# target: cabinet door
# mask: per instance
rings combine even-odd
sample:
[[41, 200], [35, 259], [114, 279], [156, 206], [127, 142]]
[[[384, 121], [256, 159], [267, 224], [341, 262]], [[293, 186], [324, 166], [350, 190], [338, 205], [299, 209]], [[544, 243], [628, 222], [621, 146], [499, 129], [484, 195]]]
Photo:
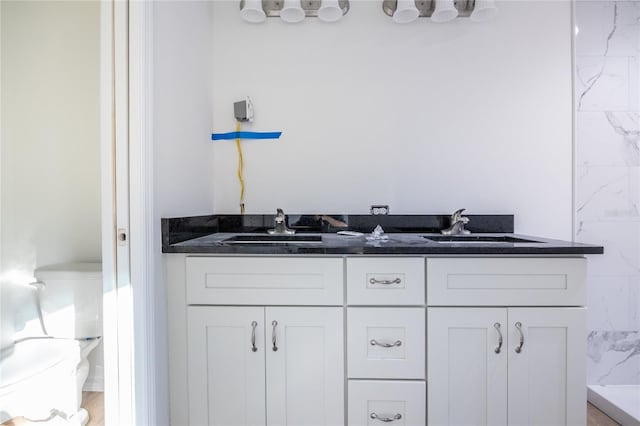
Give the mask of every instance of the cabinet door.
[[273, 426], [304, 426], [308, 425], [323, 426], [335, 426], [344, 424], [344, 367], [343, 308], [315, 308], [311, 307], [297, 308], [268, 308], [266, 309], [267, 369], [267, 424]]
[[[265, 354], [264, 331], [264, 308], [224, 307], [188, 307], [188, 334], [189, 424], [193, 426], [252, 426], [265, 425]], [[255, 335], [255, 349], [253, 344]]]
[[584, 308], [510, 308], [508, 312], [509, 324], [509, 425], [543, 425], [547, 426], [562, 425], [586, 425], [586, 383], [585, 379], [586, 347], [585, 314]]
[[[498, 426], [507, 424], [507, 341], [506, 337], [507, 311], [503, 308], [427, 308], [427, 343], [428, 424], [435, 426], [450, 425], [483, 425]], [[500, 334], [503, 338], [500, 346]]]

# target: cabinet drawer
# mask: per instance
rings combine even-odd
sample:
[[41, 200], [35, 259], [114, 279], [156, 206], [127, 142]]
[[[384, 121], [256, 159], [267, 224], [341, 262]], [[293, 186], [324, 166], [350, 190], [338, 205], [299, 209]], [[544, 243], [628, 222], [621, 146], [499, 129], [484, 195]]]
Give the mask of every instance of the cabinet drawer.
[[377, 378], [420, 379], [425, 378], [425, 310], [421, 308], [349, 308], [347, 312], [347, 322], [348, 378]]
[[203, 257], [187, 257], [186, 263], [187, 303], [191, 305], [198, 304], [222, 305], [229, 304], [258, 305], [343, 305], [343, 261], [339, 258], [317, 258]]
[[583, 306], [586, 302], [585, 280], [586, 276], [586, 259], [582, 258], [429, 258], [427, 262], [427, 304], [431, 306], [445, 305], [452, 306], [502, 306], [506, 305], [537, 306], [541, 305], [554, 306]]
[[424, 262], [424, 258], [348, 258], [347, 263], [347, 302], [351, 305], [423, 305], [425, 300]]
[[426, 387], [425, 382], [367, 381], [352, 381], [348, 382], [348, 426], [369, 426], [387, 423], [395, 425], [412, 426], [426, 426]]

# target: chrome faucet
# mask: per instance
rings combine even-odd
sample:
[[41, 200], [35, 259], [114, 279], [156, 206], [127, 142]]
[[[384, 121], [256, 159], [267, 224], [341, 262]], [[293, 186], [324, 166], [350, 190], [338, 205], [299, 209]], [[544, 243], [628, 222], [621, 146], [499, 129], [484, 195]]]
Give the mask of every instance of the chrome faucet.
[[295, 230], [289, 229], [286, 224], [286, 217], [282, 209], [278, 208], [276, 215], [274, 219], [275, 225], [274, 229], [269, 229], [267, 232], [270, 234], [285, 235], [290, 235], [295, 234]]
[[465, 235], [470, 234], [470, 231], [464, 229], [465, 224], [469, 223], [469, 218], [462, 216], [462, 212], [466, 209], [463, 208], [456, 211], [451, 215], [450, 225], [449, 228], [441, 230], [442, 235]]

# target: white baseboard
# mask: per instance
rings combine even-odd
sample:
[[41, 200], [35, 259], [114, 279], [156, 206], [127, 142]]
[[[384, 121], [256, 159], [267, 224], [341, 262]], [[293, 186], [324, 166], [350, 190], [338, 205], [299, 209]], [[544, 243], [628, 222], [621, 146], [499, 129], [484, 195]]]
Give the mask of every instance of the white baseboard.
[[104, 368], [101, 366], [96, 366], [95, 370], [93, 375], [88, 376], [83, 386], [83, 391], [94, 392], [104, 392]]

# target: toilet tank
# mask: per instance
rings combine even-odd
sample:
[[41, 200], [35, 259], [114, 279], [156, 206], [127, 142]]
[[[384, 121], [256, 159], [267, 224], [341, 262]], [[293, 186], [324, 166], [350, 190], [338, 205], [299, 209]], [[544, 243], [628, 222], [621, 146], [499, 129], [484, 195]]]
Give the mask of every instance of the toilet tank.
[[100, 263], [66, 263], [46, 266], [36, 269], [34, 273], [36, 280], [43, 284], [38, 292], [45, 327], [47, 334], [54, 337], [79, 339], [97, 337], [102, 336], [102, 272]]

